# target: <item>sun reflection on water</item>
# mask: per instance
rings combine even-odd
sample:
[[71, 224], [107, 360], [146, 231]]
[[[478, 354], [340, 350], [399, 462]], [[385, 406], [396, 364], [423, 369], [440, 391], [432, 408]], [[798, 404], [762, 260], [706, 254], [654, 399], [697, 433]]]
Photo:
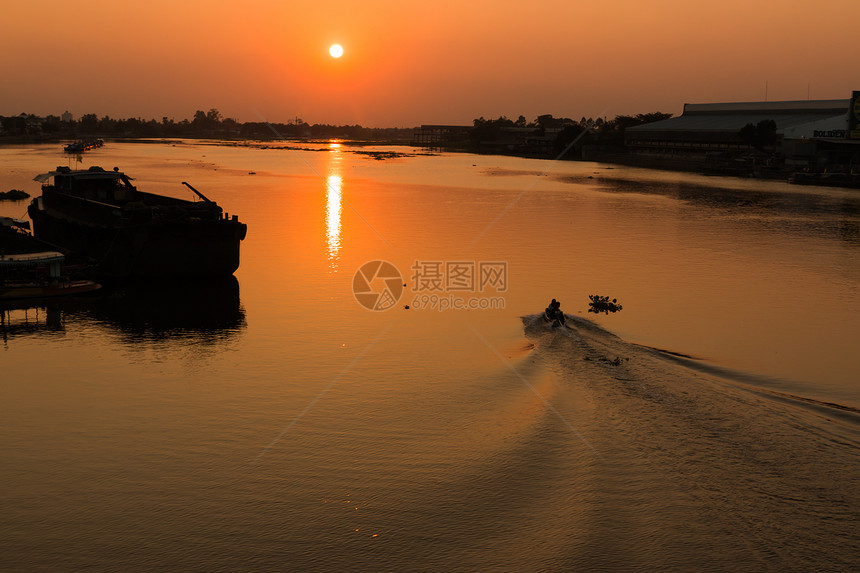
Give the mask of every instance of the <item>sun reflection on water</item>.
[[338, 268], [338, 262], [340, 258], [340, 250], [342, 246], [341, 224], [342, 204], [342, 187], [343, 183], [341, 175], [329, 175], [326, 180], [327, 193], [326, 206], [326, 231], [327, 249], [330, 272], [337, 272]]
[[329, 263], [329, 272], [334, 273], [338, 272], [338, 263], [342, 246], [342, 231], [341, 227], [342, 207], [342, 191], [343, 187], [342, 164], [343, 157], [341, 147], [341, 143], [336, 140], [329, 140], [329, 152], [328, 175], [326, 179], [326, 229], [327, 255]]

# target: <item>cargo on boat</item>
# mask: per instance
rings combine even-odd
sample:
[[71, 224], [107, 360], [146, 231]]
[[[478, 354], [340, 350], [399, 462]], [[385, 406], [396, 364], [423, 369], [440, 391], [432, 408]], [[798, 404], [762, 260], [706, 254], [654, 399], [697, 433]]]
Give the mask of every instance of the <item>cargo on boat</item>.
[[70, 257], [93, 264], [99, 277], [106, 278], [151, 277], [208, 277], [233, 275], [239, 265], [239, 246], [248, 229], [235, 215], [229, 218], [224, 215], [222, 208], [187, 183], [183, 182], [199, 197], [200, 201], [189, 201], [140, 191], [131, 183], [131, 179], [116, 168], [111, 172], [95, 166], [83, 171], [59, 167], [54, 171], [39, 175], [34, 179], [43, 184], [41, 197], [33, 199], [28, 208], [35, 237], [47, 242], [68, 253]]

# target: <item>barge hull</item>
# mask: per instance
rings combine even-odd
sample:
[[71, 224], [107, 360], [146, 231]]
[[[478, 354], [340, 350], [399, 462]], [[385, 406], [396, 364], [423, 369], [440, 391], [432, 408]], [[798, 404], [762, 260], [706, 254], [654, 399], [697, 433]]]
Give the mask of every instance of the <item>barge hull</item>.
[[89, 224], [53, 215], [46, 210], [30, 209], [34, 235], [40, 239], [69, 251], [71, 257], [94, 263], [99, 275], [110, 278], [203, 277], [230, 276], [239, 267], [239, 246], [245, 225], [228, 220], [207, 221], [203, 220], [109, 227]]

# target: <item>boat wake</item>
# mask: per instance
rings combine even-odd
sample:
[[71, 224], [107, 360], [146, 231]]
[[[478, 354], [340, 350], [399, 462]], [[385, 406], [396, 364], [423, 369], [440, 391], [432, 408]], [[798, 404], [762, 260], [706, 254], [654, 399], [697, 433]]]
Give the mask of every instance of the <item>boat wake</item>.
[[540, 313], [523, 317], [525, 333], [530, 339], [546, 339], [548, 334], [577, 342], [584, 361], [593, 361], [621, 366], [635, 356], [640, 359], [648, 357], [661, 359], [667, 363], [666, 368], [676, 365], [689, 371], [692, 377], [695, 373], [703, 374], [709, 382], [717, 384], [729, 384], [739, 390], [750, 392], [784, 402], [789, 401], [796, 407], [809, 407], [815, 412], [838, 417], [850, 427], [856, 427], [860, 432], [860, 408], [800, 395], [779, 391], [772, 388], [787, 385], [784, 381], [709, 364], [700, 358], [674, 351], [625, 341], [585, 318], [567, 315], [567, 328], [550, 328]]
[[[600, 455], [603, 478], [619, 486], [605, 502], [613, 513], [623, 505], [626, 523], [613, 523], [614, 530], [602, 532], [617, 542], [639, 545], [641, 562], [656, 567], [666, 564], [655, 547], [678, 552], [693, 545], [703, 562], [738, 570], [738, 563], [746, 563], [750, 570], [814, 568], [822, 564], [822, 555], [837, 570], [860, 560], [860, 542], [853, 533], [860, 525], [860, 411], [853, 407], [772, 390], [766, 379], [713, 366], [689, 356], [627, 342], [582, 317], [568, 316], [566, 328], [550, 328], [540, 314], [522, 317], [525, 335], [534, 346], [533, 357], [559, 376], [561, 388], [551, 399], [564, 404], [566, 392], [591, 405], [588, 416], [569, 408], [578, 429]], [[564, 563], [569, 566], [594, 564], [576, 553]], [[643, 546], [643, 528], [663, 541]]]

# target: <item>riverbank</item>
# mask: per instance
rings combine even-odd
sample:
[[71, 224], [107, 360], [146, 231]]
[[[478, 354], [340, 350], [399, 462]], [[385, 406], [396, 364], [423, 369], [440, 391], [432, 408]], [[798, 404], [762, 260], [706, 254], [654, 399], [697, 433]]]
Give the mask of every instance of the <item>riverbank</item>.
[[[797, 184], [860, 189], [860, 174], [853, 174], [838, 167], [819, 172], [799, 171], [781, 165], [778, 158], [751, 151], [746, 155], [699, 156], [665, 155], [633, 153], [621, 148], [592, 145], [582, 146], [579, 156], [574, 157], [533, 151], [507, 150], [503, 147], [484, 149], [463, 142], [432, 146], [416, 146], [410, 139], [355, 139], [336, 137], [272, 137], [251, 139], [238, 137], [145, 137], [106, 137], [105, 143], [115, 142], [141, 144], [175, 144], [179, 143], [264, 148], [292, 144], [298, 150], [335, 141], [351, 147], [411, 147], [424, 150], [421, 155], [443, 152], [464, 153], [480, 156], [491, 155], [553, 161], [576, 162], [596, 162], [649, 169], [791, 182]], [[60, 146], [75, 139], [66, 137], [41, 138], [0, 136], [0, 147], [54, 144]], [[411, 155], [416, 153], [373, 151], [364, 153], [374, 159], [381, 160]]]

